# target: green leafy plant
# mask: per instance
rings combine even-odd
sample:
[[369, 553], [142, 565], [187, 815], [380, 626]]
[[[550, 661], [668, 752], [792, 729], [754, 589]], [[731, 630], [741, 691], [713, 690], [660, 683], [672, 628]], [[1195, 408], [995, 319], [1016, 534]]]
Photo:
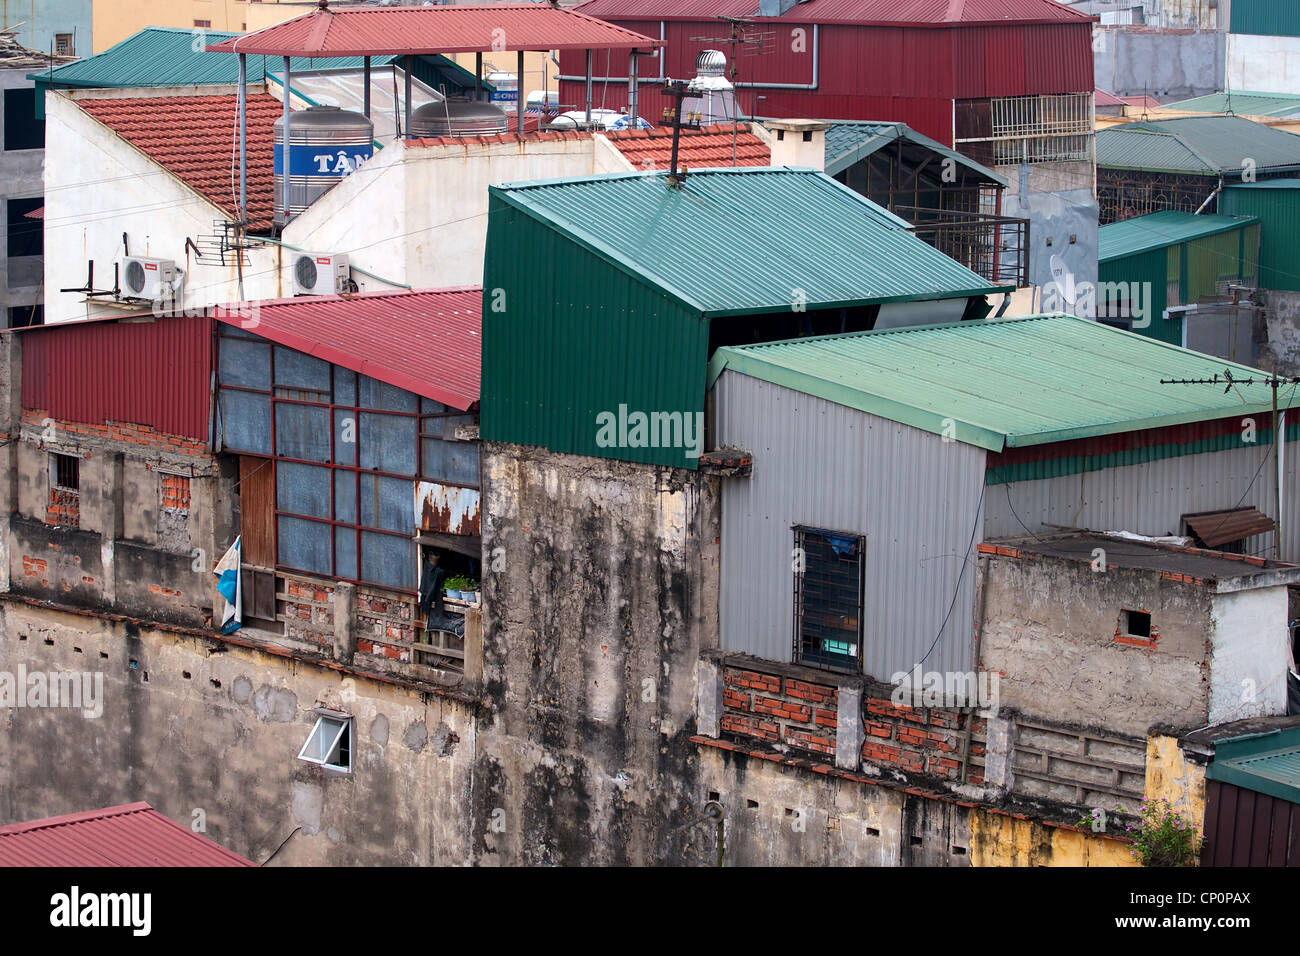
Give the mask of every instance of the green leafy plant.
[[1144, 867], [1190, 867], [1199, 865], [1199, 857], [1204, 840], [1194, 825], [1164, 797], [1156, 800], [1142, 799], [1139, 820], [1126, 828], [1126, 835], [1135, 841], [1131, 852]]
[[446, 579], [443, 587], [447, 590], [452, 590], [456, 591], [469, 590], [469, 579], [461, 575], [455, 575]]

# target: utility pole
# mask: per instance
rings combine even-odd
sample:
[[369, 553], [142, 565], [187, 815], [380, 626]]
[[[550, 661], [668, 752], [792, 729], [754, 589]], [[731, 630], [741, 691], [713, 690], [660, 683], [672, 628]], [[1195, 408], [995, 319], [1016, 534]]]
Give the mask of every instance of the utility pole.
[[671, 121], [673, 128], [673, 135], [671, 155], [671, 164], [668, 176], [669, 187], [680, 188], [686, 177], [686, 169], [679, 169], [678, 162], [680, 134], [682, 128], [698, 128], [698, 122], [682, 122], [682, 104], [684, 99], [699, 95], [690, 89], [689, 81], [674, 81], [669, 79], [660, 91], [662, 95], [669, 97], [674, 101], [673, 107], [664, 109], [663, 117], [665, 121]]
[[1160, 380], [1160, 384], [1195, 385], [1224, 385], [1225, 394], [1237, 386], [1261, 384], [1270, 387], [1272, 395], [1272, 420], [1274, 455], [1276, 475], [1274, 551], [1276, 560], [1282, 560], [1284, 480], [1282, 461], [1284, 437], [1281, 433], [1278, 403], [1278, 390], [1286, 386], [1300, 384], [1300, 377], [1287, 377], [1268, 375], [1259, 377], [1237, 378], [1233, 377], [1230, 369], [1225, 369], [1223, 375], [1207, 379], [1196, 379]]

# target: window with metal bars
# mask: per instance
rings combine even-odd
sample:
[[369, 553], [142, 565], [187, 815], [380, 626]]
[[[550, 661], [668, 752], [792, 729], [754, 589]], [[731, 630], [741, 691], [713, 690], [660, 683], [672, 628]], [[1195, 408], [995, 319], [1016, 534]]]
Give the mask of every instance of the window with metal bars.
[[865, 536], [798, 526], [794, 530], [795, 559], [794, 626], [793, 657], [796, 662], [824, 668], [857, 672], [861, 670]]
[[74, 492], [79, 491], [79, 459], [75, 456], [57, 453], [52, 453], [51, 458], [51, 484], [57, 489]]

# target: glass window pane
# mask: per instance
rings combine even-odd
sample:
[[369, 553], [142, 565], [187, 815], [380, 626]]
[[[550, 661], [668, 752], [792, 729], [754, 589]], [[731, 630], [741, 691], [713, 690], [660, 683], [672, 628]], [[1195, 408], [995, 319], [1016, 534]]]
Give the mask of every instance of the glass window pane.
[[416, 565], [414, 541], [408, 538], [363, 531], [361, 537], [362, 580], [381, 586], [403, 590], [415, 590]]
[[442, 413], [449, 410], [447, 406], [431, 399], [422, 397], [420, 401], [420, 409], [423, 414], [433, 414]]
[[227, 450], [267, 456], [271, 455], [271, 421], [270, 396], [222, 389], [220, 406], [223, 447]]
[[279, 564], [299, 571], [331, 575], [331, 543], [330, 526], [324, 523], [280, 515], [278, 523]]
[[479, 465], [480, 445], [476, 442], [448, 442], [435, 439], [422, 439], [421, 475], [428, 480], [477, 487], [479, 483]]
[[327, 409], [315, 406], [276, 403], [276, 453], [281, 456], [305, 460], [325, 462], [329, 461], [329, 413]]
[[357, 413], [351, 410], [337, 410], [333, 411], [335, 427], [334, 446], [335, 462], [340, 464], [355, 465], [357, 457], [358, 430]]
[[356, 498], [357, 484], [356, 473], [347, 470], [339, 469], [334, 471], [334, 520], [355, 524], [357, 520], [356, 511]]
[[276, 468], [277, 509], [314, 517], [329, 518], [330, 492], [330, 469], [281, 461]]
[[356, 579], [357, 575], [357, 550], [356, 529], [348, 527], [334, 527], [335, 573], [339, 578]]
[[356, 373], [335, 364], [334, 369], [334, 395], [333, 400], [336, 405], [356, 405]]
[[360, 450], [360, 467], [367, 469], [372, 469], [413, 476], [416, 470], [417, 419], [396, 416], [364, 412], [360, 414], [358, 434]]
[[414, 413], [418, 410], [417, 396], [413, 393], [389, 384], [377, 381], [362, 374], [359, 378], [359, 405], [366, 408]]

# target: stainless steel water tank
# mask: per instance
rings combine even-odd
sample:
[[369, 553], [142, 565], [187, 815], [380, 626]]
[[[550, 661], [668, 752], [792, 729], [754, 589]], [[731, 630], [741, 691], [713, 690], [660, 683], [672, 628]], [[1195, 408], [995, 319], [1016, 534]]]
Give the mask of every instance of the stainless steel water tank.
[[274, 123], [274, 223], [280, 227], [305, 210], [310, 204], [352, 172], [373, 154], [374, 125], [364, 114], [343, 110], [335, 106], [315, 106], [290, 113], [288, 211], [286, 216], [283, 176], [283, 116]]
[[495, 135], [507, 132], [509, 118], [503, 109], [491, 103], [476, 101], [460, 96], [451, 96], [442, 101], [425, 104], [414, 111], [411, 118], [411, 134], [418, 137]]

